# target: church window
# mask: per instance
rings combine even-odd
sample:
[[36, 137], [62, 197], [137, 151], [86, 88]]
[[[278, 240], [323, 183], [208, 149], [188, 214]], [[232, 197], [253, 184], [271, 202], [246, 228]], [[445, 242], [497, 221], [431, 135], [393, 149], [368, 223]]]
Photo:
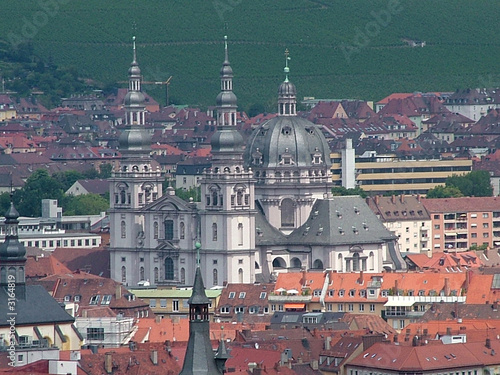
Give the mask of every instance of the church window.
[[184, 222], [180, 222], [180, 239], [184, 239], [185, 237], [185, 224]]
[[213, 223], [212, 226], [212, 239], [213, 241], [217, 241], [218, 236], [218, 232], [217, 223]]
[[237, 192], [237, 205], [241, 206], [243, 203], [243, 193], [241, 190]]
[[295, 224], [295, 217], [294, 204], [292, 200], [293, 199], [287, 198], [282, 200], [281, 207], [281, 226], [284, 227], [293, 227]]
[[128, 204], [131, 204], [131, 194], [129, 193], [127, 194], [128, 200]]
[[143, 203], [143, 193], [139, 193], [138, 196], [138, 203], [141, 204]]
[[165, 260], [165, 280], [174, 280], [174, 263], [172, 259], [173, 258], [167, 257]]
[[248, 207], [249, 203], [249, 194], [246, 194], [245, 197], [245, 205], [247, 205]]
[[126, 238], [126, 225], [125, 221], [121, 221], [121, 238]]
[[207, 195], [206, 198], [206, 206], [210, 206], [210, 201], [211, 203], [210, 196], [211, 195]]
[[369, 262], [369, 268], [370, 270], [374, 270], [374, 254], [375, 253], [371, 252], [369, 254], [368, 264]]
[[235, 195], [231, 195], [231, 206], [235, 206]]
[[353, 271], [356, 272], [360, 270], [360, 264], [359, 253], [355, 253], [353, 254], [352, 265]]
[[158, 222], [155, 221], [153, 225], [154, 229], [153, 231], [154, 235], [154, 239], [158, 239], [158, 233], [159, 227]]
[[238, 225], [238, 246], [243, 246], [243, 225], [244, 224], [240, 223]]
[[342, 254], [338, 254], [338, 268], [339, 272], [343, 272], [343, 258]]
[[276, 182], [281, 182], [281, 174], [280, 172], [276, 172], [275, 174]]
[[168, 240], [173, 240], [174, 238], [174, 224], [173, 220], [165, 220], [164, 224], [165, 228], [165, 239]]
[[301, 269], [300, 268], [302, 267], [302, 263], [301, 263], [300, 259], [296, 258], [293, 258], [291, 262], [292, 263], [292, 267], [295, 268]]
[[159, 280], [159, 272], [158, 267], [155, 267], [154, 270], [154, 283], [157, 284]]
[[218, 193], [217, 191], [213, 191], [212, 194], [212, 202], [213, 206], [217, 206], [218, 204]]
[[119, 194], [115, 194], [115, 204], [119, 204], [120, 201]]
[[145, 270], [143, 266], [141, 266], [140, 269], [140, 281], [143, 281], [145, 278]]
[[181, 268], [180, 273], [180, 282], [181, 284], [185, 284], [186, 280], [185, 272], [185, 268]]
[[218, 285], [218, 271], [217, 269], [213, 269], [213, 284], [214, 286]]
[[123, 190], [122, 189], [120, 193], [121, 199], [121, 203], [124, 204], [126, 203], [126, 192]]
[[241, 267], [238, 271], [238, 273], [239, 283], [243, 283], [244, 277], [244, 273], [242, 268]]

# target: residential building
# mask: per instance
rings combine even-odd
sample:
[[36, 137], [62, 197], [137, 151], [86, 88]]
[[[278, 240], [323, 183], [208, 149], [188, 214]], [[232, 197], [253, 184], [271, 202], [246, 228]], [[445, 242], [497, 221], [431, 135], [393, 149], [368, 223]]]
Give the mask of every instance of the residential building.
[[383, 222], [387, 229], [394, 233], [398, 238], [401, 253], [427, 253], [431, 250], [432, 234], [431, 220], [429, 215], [422, 202], [420, 195], [415, 196], [413, 195], [409, 196], [403, 194], [398, 196], [384, 197], [378, 195], [366, 198], [366, 200], [369, 206], [378, 218]]
[[459, 197], [461, 198], [423, 199], [422, 201], [431, 218], [432, 224], [432, 248], [434, 252], [446, 251], [463, 251], [467, 250], [473, 246], [477, 247], [483, 245], [492, 247], [500, 244], [500, 198], [496, 197]]
[[223, 321], [230, 322], [234, 321], [241, 322], [255, 322], [264, 321], [268, 322], [270, 318], [269, 315], [270, 314], [268, 300], [269, 295], [274, 289], [274, 284], [267, 283], [257, 284], [227, 284], [221, 291], [220, 298], [218, 302], [215, 316], [218, 321]]
[[[171, 289], [162, 288], [154, 289], [145, 287], [140, 289], [130, 289], [130, 292], [146, 302], [155, 315], [164, 318], [169, 318], [173, 319], [174, 317], [187, 318], [189, 311], [189, 307], [188, 300], [192, 293], [192, 288], [175, 289], [177, 288]], [[221, 293], [221, 289], [207, 289], [206, 294], [209, 301], [209, 312], [212, 317], [216, 310]]]
[[486, 89], [481, 88], [473, 89], [468, 88], [468, 89], [457, 90], [453, 93], [444, 101], [444, 105], [452, 112], [461, 114], [475, 121], [477, 121], [488, 112], [488, 110], [493, 109], [498, 107], [500, 103], [500, 96], [498, 90], [490, 88]]

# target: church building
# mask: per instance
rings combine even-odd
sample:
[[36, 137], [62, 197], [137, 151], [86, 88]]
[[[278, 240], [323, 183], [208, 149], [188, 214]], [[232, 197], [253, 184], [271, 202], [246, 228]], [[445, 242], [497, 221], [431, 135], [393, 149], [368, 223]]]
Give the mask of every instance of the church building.
[[405, 270], [405, 263], [400, 256], [396, 237], [388, 231], [359, 196], [335, 197], [331, 196], [330, 150], [320, 127], [297, 115], [297, 93], [295, 85], [289, 80], [288, 51], [285, 62], [285, 79], [278, 88], [278, 116], [259, 125], [245, 143], [236, 127], [237, 99], [233, 91], [233, 71], [229, 62], [227, 36], [224, 45], [224, 59], [220, 73], [221, 90], [217, 97], [217, 130], [211, 139], [212, 167], [206, 170], [201, 181], [201, 202], [186, 202], [175, 195], [174, 189], [169, 186], [162, 195], [162, 178], [159, 170], [153, 170], [150, 163], [151, 139], [145, 128], [145, 106], [134, 40], [133, 59], [129, 72], [129, 89], [125, 99], [126, 127], [118, 140], [123, 158], [119, 169], [114, 171], [110, 179], [111, 277], [131, 287], [147, 280], [154, 285], [188, 286], [196, 273], [196, 243], [201, 244], [200, 258], [207, 287], [221, 286], [225, 283], [252, 283], [256, 281], [269, 282], [280, 272], [299, 270], [334, 270], [338, 272], [397, 270]]

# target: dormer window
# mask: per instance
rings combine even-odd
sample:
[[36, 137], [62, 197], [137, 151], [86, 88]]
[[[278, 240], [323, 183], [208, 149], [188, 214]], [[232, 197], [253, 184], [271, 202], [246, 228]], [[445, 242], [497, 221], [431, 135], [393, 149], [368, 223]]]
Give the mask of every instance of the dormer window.
[[261, 165], [263, 162], [262, 158], [262, 154], [259, 149], [258, 147], [255, 152], [252, 154], [253, 164], [256, 165]]
[[293, 160], [292, 154], [290, 153], [288, 148], [286, 148], [284, 153], [281, 155], [280, 156], [280, 160], [279, 164], [282, 165], [291, 165], [295, 164]]
[[282, 128], [282, 134], [285, 135], [291, 135], [292, 131], [292, 129], [288, 126], [286, 126]]
[[315, 151], [315, 152], [312, 156], [312, 164], [322, 164], [322, 157], [321, 153], [320, 153], [318, 148], [316, 146]]

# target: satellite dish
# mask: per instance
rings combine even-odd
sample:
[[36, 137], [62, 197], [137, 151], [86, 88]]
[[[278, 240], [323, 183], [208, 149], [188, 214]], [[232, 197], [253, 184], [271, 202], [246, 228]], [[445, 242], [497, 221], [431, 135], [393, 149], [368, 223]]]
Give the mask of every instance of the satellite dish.
[[257, 343], [254, 344], [255, 348], [255, 349], [259, 349], [259, 344]]

